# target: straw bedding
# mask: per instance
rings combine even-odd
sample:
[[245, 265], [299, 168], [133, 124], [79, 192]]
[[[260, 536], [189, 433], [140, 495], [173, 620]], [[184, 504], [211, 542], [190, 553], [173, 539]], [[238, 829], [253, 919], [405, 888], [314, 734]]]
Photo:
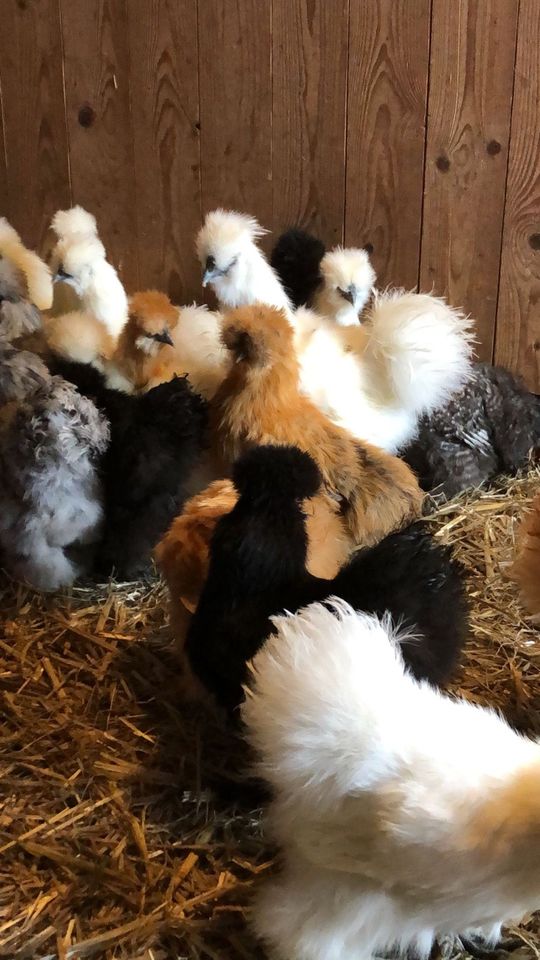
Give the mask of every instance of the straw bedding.
[[[19, 960], [63, 960], [88, 957], [121, 960], [171, 960], [175, 958], [255, 958], [259, 952], [244, 928], [251, 888], [272, 866], [272, 855], [261, 834], [261, 792], [249, 777], [246, 750], [217, 717], [180, 703], [168, 629], [166, 590], [156, 577], [146, 583], [82, 586], [61, 597], [42, 597], [4, 578], [0, 580], [0, 688], [2, 707], [0, 770], [0, 956]], [[439, 509], [429, 520], [437, 537], [452, 543], [466, 570], [473, 607], [471, 639], [464, 666], [453, 688], [476, 701], [498, 706], [516, 727], [540, 734], [540, 633], [524, 615], [505, 571], [512, 554], [516, 526], [540, 484], [539, 471], [490, 491], [457, 500]], [[540, 917], [532, 917], [527, 924], [510, 932], [515, 957], [540, 956]], [[445, 944], [444, 955], [457, 955], [457, 944]]]

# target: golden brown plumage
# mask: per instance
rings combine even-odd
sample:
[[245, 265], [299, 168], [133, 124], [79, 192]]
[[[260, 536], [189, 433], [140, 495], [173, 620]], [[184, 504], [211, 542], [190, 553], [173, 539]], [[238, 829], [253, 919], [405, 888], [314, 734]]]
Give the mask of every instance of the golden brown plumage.
[[531, 506], [531, 510], [525, 517], [518, 532], [516, 557], [512, 569], [512, 576], [518, 582], [523, 601], [529, 612], [536, 617], [540, 617], [540, 492], [535, 498]]
[[121, 333], [111, 360], [107, 367], [107, 377], [112, 386], [123, 386], [136, 390], [144, 389], [152, 376], [157, 359], [162, 357], [166, 359], [173, 355], [172, 342], [172, 334], [179, 318], [178, 310], [171, 302], [167, 295], [157, 290], [149, 290], [136, 293], [129, 300], [129, 311], [128, 320]]
[[371, 545], [420, 514], [423, 495], [413, 473], [402, 461], [369, 444], [356, 441], [347, 431], [331, 422], [299, 389], [299, 368], [293, 345], [293, 331], [283, 312], [262, 304], [230, 311], [223, 319], [223, 340], [233, 357], [233, 365], [211, 404], [211, 425], [218, 452], [227, 466], [250, 446], [273, 443], [294, 445], [310, 454], [318, 464], [329, 492], [339, 497], [344, 517], [356, 542]]

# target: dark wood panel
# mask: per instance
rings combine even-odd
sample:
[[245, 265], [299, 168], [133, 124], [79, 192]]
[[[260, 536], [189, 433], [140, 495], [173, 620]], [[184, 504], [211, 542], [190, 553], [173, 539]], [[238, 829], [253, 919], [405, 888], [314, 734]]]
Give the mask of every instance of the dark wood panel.
[[57, 0], [42, 0], [38, 3], [20, 0], [2, 3], [0, 38], [0, 71], [7, 170], [5, 181], [9, 198], [7, 206], [11, 220], [27, 244], [38, 247], [43, 243], [50, 220], [56, 209], [70, 204], [69, 172], [62, 71], [62, 46], [60, 20]]
[[129, 0], [128, 10], [131, 64], [132, 119], [134, 132], [140, 286], [164, 288], [176, 302], [190, 302], [201, 293], [200, 270], [194, 251], [194, 237], [201, 223], [199, 170], [199, 132], [197, 0]]
[[348, 0], [273, 0], [272, 36], [273, 40], [273, 211], [274, 227], [277, 232], [290, 225], [300, 225], [318, 235], [330, 246], [343, 242], [345, 171], [344, 165], [348, 27]]
[[454, 305], [463, 306], [475, 318], [480, 341], [479, 354], [485, 359], [492, 360], [510, 124], [518, 4], [503, 0], [434, 0], [433, 7], [429, 103], [421, 267], [420, 280], [422, 288], [446, 295]]
[[417, 285], [420, 243], [430, 20], [430, 0], [368, 0], [351, 3], [349, 44], [345, 240], [348, 245], [369, 245], [380, 284], [402, 285], [410, 289]]
[[66, 101], [74, 203], [79, 203], [96, 215], [101, 236], [106, 246], [109, 258], [119, 270], [128, 291], [138, 288], [137, 235], [133, 141], [131, 119], [129, 54], [126, 0], [60, 0], [62, 8], [65, 66]]
[[507, 190], [504, 224], [495, 353], [496, 362], [503, 364], [522, 374], [533, 391], [540, 394], [540, 101], [540, 5], [537, 0], [521, 0], [520, 8]]
[[202, 203], [204, 213], [218, 206], [241, 210], [255, 215], [264, 226], [272, 227], [272, 143], [271, 0], [199, 0], [200, 99]]

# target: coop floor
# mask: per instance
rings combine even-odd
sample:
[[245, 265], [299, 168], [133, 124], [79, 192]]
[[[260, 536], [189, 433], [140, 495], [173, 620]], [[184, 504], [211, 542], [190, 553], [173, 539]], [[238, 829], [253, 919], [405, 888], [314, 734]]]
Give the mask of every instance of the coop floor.
[[[260, 789], [249, 777], [246, 750], [219, 718], [181, 705], [167, 623], [166, 593], [160, 581], [75, 589], [68, 596], [44, 598], [4, 579], [0, 583], [0, 689], [3, 713], [0, 740], [0, 956], [16, 960], [58, 960], [94, 957], [119, 960], [173, 960], [177, 958], [254, 958], [258, 952], [245, 927], [250, 891], [272, 867], [272, 852], [262, 839]], [[453, 544], [466, 570], [473, 609], [472, 632], [465, 663], [453, 689], [476, 701], [497, 706], [518, 728], [540, 733], [540, 634], [523, 615], [505, 570], [512, 553], [516, 526], [540, 483], [540, 474], [535, 473], [490, 492], [450, 503], [429, 520], [437, 537]], [[509, 931], [515, 958], [540, 956], [540, 917], [531, 917], [526, 925]], [[445, 956], [458, 954], [457, 944], [444, 945]]]

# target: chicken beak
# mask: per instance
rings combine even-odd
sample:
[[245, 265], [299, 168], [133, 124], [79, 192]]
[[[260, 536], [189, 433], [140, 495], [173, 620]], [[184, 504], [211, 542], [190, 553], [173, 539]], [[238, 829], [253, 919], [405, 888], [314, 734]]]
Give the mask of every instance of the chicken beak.
[[158, 342], [164, 344], [172, 346], [174, 345], [170, 332], [166, 328], [161, 332], [153, 335], [153, 339]]
[[66, 273], [62, 268], [58, 268], [57, 272], [54, 275], [52, 279], [54, 283], [61, 282], [68, 282], [73, 279], [70, 275]]
[[210, 284], [214, 281], [221, 275], [221, 271], [214, 267], [215, 268], [205, 270], [202, 281], [202, 286], [205, 287]]
[[351, 284], [346, 291], [342, 291], [342, 296], [354, 307], [357, 294], [357, 289], [355, 285]]

